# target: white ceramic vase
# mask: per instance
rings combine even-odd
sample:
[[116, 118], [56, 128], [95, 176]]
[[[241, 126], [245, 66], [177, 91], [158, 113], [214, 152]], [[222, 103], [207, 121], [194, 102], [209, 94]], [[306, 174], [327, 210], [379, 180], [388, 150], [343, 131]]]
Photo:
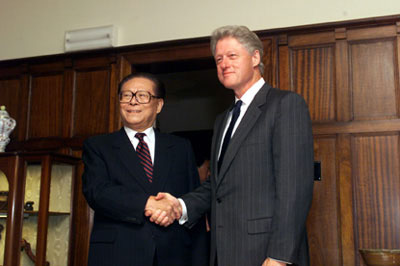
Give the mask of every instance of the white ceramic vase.
[[8, 144], [10, 140], [9, 136], [15, 127], [16, 125], [16, 121], [12, 118], [11, 118], [6, 110], [5, 106], [1, 106], [0, 109], [0, 152], [4, 152], [7, 144]]

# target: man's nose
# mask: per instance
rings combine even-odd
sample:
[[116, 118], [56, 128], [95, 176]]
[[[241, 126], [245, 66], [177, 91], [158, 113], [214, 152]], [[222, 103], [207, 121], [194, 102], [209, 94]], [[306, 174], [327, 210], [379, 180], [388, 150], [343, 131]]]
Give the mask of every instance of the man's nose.
[[224, 69], [228, 67], [229, 67], [229, 59], [228, 61], [226, 57], [225, 57], [221, 59], [220, 65], [222, 69]]
[[138, 104], [136, 97], [136, 93], [135, 95], [132, 95], [132, 98], [129, 103], [133, 105], [134, 104]]

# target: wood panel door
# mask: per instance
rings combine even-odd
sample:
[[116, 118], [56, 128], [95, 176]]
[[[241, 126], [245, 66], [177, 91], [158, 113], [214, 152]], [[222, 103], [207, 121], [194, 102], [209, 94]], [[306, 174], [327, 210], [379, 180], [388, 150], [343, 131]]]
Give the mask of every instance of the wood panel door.
[[306, 33], [280, 36], [278, 45], [279, 61], [279, 85], [281, 89], [291, 90], [303, 95], [308, 105], [313, 123], [315, 159], [322, 162], [322, 181], [315, 184], [313, 201], [308, 223], [311, 261], [311, 265], [364, 265], [358, 249], [367, 248], [400, 248], [399, 207], [400, 196], [399, 137], [400, 126], [398, 117], [399, 111], [399, 30], [396, 24], [376, 27], [347, 29], [340, 28], [313, 33]]

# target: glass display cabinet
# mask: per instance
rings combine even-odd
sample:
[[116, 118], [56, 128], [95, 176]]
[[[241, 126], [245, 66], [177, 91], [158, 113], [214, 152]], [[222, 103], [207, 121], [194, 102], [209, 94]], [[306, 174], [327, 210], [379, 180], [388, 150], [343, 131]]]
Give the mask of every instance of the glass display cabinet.
[[8, 266], [68, 266], [72, 250], [73, 228], [72, 223], [73, 217], [74, 189], [77, 176], [77, 167], [81, 159], [59, 154], [44, 152], [13, 152], [9, 153], [0, 153], [0, 208], [0, 265]]

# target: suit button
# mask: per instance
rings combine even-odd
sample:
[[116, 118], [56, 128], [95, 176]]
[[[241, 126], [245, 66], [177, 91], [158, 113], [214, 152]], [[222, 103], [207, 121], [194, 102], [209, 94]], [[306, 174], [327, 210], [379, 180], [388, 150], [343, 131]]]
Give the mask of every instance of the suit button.
[[217, 203], [221, 203], [223, 201], [219, 198], [217, 198]]

